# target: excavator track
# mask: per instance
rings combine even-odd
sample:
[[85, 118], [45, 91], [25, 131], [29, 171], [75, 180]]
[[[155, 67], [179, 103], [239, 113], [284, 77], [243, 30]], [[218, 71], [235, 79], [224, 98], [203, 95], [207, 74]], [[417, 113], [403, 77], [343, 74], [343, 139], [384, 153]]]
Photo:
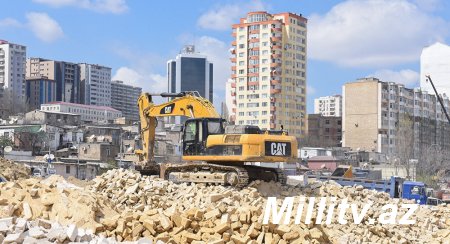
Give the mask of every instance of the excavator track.
[[164, 174], [164, 179], [179, 183], [184, 182], [207, 183], [213, 184], [230, 185], [236, 187], [243, 187], [249, 184], [249, 178], [247, 172], [244, 167], [202, 163], [191, 163], [189, 164], [171, 165], [166, 168]]
[[178, 183], [185, 182], [202, 183], [213, 184], [228, 185], [240, 188], [245, 186], [255, 180], [272, 181], [279, 182], [284, 185], [286, 182], [286, 177], [282, 170], [275, 168], [266, 168], [257, 166], [249, 165], [231, 166], [233, 165], [224, 165], [205, 163], [188, 163], [190, 164], [171, 165], [166, 167], [164, 174], [164, 179]]

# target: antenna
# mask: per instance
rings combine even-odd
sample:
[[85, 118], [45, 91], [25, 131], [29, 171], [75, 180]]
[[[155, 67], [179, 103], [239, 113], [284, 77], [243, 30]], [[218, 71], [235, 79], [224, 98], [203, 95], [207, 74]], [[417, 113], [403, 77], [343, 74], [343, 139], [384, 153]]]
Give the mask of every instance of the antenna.
[[12, 151], [12, 147], [11, 146], [7, 146], [4, 148], [4, 152], [8, 152], [8, 153]]

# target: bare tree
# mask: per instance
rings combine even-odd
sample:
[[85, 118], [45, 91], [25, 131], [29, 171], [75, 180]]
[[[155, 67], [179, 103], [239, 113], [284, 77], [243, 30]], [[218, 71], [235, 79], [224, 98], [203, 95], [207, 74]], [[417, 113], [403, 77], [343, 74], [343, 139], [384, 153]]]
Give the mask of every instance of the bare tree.
[[431, 145], [424, 145], [421, 150], [422, 152], [420, 156], [420, 163], [418, 166], [417, 170], [420, 180], [426, 183], [431, 186], [437, 186], [438, 182], [440, 179], [440, 175], [444, 173], [448, 170], [450, 170], [450, 151], [446, 150], [436, 143]]
[[397, 127], [395, 145], [396, 145], [395, 156], [397, 160], [395, 166], [398, 167], [404, 168], [406, 172], [406, 178], [411, 179], [411, 170], [413, 166], [411, 160], [414, 156], [414, 130], [413, 123], [414, 123], [412, 119], [409, 115], [405, 114], [401, 114], [399, 118], [399, 122]]

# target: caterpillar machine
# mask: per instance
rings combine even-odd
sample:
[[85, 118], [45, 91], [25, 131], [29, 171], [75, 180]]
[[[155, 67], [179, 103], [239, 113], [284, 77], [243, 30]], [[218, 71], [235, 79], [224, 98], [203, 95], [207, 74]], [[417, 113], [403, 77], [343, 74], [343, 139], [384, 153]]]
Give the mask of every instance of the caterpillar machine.
[[[165, 179], [175, 182], [189, 182], [218, 184], [242, 187], [254, 180], [274, 181], [285, 183], [286, 178], [281, 169], [256, 166], [250, 163], [255, 162], [293, 162], [297, 157], [297, 139], [293, 136], [289, 136], [286, 131], [262, 130], [258, 126], [246, 125], [226, 125], [226, 121], [220, 117], [211, 102], [199, 96], [197, 92], [183, 92], [175, 94], [169, 93], [154, 94], [144, 93], [138, 99], [141, 129], [142, 150], [134, 151], [139, 157], [139, 161], [135, 168], [144, 175], [158, 174]], [[185, 122], [182, 132], [182, 158], [185, 163], [177, 164], [169, 163], [157, 164], [154, 157], [155, 131], [158, 117], [168, 117], [170, 116], [184, 116], [189, 117]], [[152, 96], [159, 96], [172, 99], [167, 102], [159, 105], [153, 104]]]

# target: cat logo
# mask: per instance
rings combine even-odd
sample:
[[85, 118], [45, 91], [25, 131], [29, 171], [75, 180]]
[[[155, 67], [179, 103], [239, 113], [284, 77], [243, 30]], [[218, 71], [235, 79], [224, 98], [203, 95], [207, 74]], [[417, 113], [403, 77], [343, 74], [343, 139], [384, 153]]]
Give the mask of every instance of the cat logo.
[[172, 113], [175, 106], [175, 104], [171, 104], [169, 105], [168, 105], [164, 107], [160, 110], [160, 114], [170, 114]]
[[290, 156], [291, 152], [291, 146], [289, 142], [267, 142], [266, 140], [265, 145], [265, 149], [266, 155], [271, 156], [281, 156], [285, 157], [286, 156]]

